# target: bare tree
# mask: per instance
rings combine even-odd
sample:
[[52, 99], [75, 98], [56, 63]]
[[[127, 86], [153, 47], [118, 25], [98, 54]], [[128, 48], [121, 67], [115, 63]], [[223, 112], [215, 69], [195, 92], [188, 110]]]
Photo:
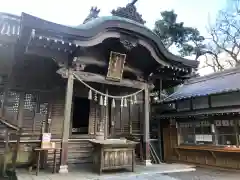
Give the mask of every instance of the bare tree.
[[[218, 16], [214, 25], [209, 27], [209, 31], [211, 38], [212, 43], [211, 44], [208, 49], [207, 53], [211, 54], [213, 58], [209, 59], [206, 61], [206, 65], [208, 65], [213, 68], [214, 71], [220, 71], [226, 69], [224, 68], [239, 66], [240, 64], [240, 0], [229, 0], [228, 4], [229, 6], [219, 12]], [[219, 58], [222, 53], [225, 57]], [[210, 63], [209, 65], [209, 61], [213, 61]]]

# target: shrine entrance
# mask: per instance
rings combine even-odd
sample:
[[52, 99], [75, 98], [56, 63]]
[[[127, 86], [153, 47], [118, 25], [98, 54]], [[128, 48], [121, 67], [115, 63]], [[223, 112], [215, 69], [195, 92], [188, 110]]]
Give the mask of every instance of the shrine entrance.
[[89, 121], [90, 107], [90, 101], [86, 98], [78, 97], [74, 97], [73, 104], [72, 127], [72, 134], [88, 134]]

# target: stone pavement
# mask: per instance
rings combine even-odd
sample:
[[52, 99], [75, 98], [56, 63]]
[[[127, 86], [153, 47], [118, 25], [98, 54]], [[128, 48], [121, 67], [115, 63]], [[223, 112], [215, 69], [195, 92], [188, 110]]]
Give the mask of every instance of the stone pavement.
[[104, 179], [100, 178], [99, 180], [127, 180], [125, 179], [130, 180], [179, 180], [177, 179], [166, 175], [158, 174], [140, 174], [142, 175], [129, 176], [114, 178], [115, 177], [109, 178], [102, 178]]
[[44, 172], [38, 176], [27, 174], [20, 171], [18, 174], [18, 180], [126, 180], [124, 179], [133, 180], [240, 180], [240, 172], [229, 171], [209, 169], [203, 168], [198, 168], [194, 169], [185, 165], [175, 164], [163, 164], [159, 165], [154, 165], [150, 167], [146, 167], [140, 166], [137, 169], [136, 173], [124, 172], [113, 173], [113, 172], [109, 173], [105, 173], [101, 176], [95, 175], [97, 174], [85, 172], [83, 173], [84, 169], [79, 169], [81, 170], [71, 172], [67, 174], [57, 174], [53, 175], [49, 173]]
[[125, 175], [119, 176], [113, 175], [110, 177], [111, 176], [106, 176], [91, 178], [86, 178], [73, 175], [67, 176], [63, 175], [59, 176], [41, 176], [28, 178], [18, 177], [18, 180], [127, 180], [125, 179], [130, 180], [179, 180], [177, 179], [166, 175], [158, 174], [140, 174], [136, 175]]
[[70, 172], [67, 174], [52, 174], [49, 172], [44, 171], [40, 171], [39, 176], [35, 176], [35, 174], [33, 173], [28, 173], [26, 170], [22, 169], [17, 169], [17, 172], [16, 172], [18, 180], [121, 180], [125, 179], [134, 180], [144, 180], [148, 179], [153, 180], [175, 180], [176, 178], [171, 177], [164, 175], [160, 175], [163, 173], [184, 172], [193, 171], [196, 169], [192, 166], [180, 164], [157, 164], [159, 165], [145, 166], [138, 166], [136, 167], [136, 171], [133, 173], [128, 171], [124, 171], [120, 172], [119, 171], [113, 172], [106, 172], [104, 173], [100, 176], [97, 174], [91, 171], [89, 167], [87, 170], [86, 166], [79, 166], [69, 167]]

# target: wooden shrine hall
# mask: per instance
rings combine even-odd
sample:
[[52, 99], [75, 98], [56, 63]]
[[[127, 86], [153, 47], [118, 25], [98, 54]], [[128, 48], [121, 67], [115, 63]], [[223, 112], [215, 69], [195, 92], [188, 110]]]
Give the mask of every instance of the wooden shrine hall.
[[89, 15], [81, 25], [74, 27], [69, 27], [44, 20], [25, 13], [19, 16], [2, 13], [0, 17], [0, 52], [1, 114], [2, 132], [0, 144], [1, 164], [5, 170], [11, 166], [11, 162], [18, 167], [25, 165], [30, 166], [36, 162], [35, 152], [37, 152], [37, 169], [40, 164], [58, 166], [61, 173], [68, 172], [68, 165], [74, 163], [93, 163], [99, 172], [106, 169], [131, 166], [133, 171], [136, 158], [146, 164], [151, 164], [149, 149], [149, 133], [150, 91], [160, 88], [168, 88], [182, 83], [199, 64], [195, 61], [187, 60], [172, 54], [165, 49], [158, 36], [144, 25], [145, 22], [137, 11], [133, 1], [125, 6], [112, 11], [112, 16], [104, 17], [98, 17], [99, 9], [92, 8]]

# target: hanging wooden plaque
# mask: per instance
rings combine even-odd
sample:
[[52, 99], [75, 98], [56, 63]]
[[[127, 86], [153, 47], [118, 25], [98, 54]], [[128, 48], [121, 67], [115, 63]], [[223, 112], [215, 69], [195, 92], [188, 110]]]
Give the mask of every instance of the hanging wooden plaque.
[[116, 81], [120, 81], [122, 78], [123, 71], [126, 57], [126, 54], [123, 54], [111, 51], [110, 53], [110, 57], [109, 62], [108, 71], [106, 79], [109, 80]]

